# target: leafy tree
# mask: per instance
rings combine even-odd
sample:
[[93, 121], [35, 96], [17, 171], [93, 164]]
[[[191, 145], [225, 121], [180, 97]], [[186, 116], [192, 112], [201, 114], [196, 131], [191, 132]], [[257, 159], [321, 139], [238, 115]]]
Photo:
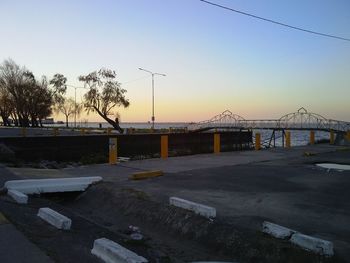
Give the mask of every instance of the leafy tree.
[[53, 99], [55, 103], [59, 104], [64, 102], [64, 100], [63, 93], [64, 95], [67, 89], [67, 84], [66, 86], [67, 79], [64, 75], [56, 73], [50, 81], [49, 83], [53, 86], [52, 93]]
[[15, 114], [19, 125], [24, 126], [29, 126], [29, 118], [27, 98], [31, 95], [31, 88], [35, 82], [33, 74], [29, 72], [26, 68], [18, 66], [13, 60], [5, 60], [0, 69], [0, 80], [2, 89], [5, 89], [8, 94], [14, 108], [13, 114]]
[[52, 106], [54, 103], [54, 98], [52, 94], [52, 90], [48, 87], [48, 82], [45, 76], [43, 76], [40, 81], [36, 81], [31, 88], [32, 93], [27, 99], [28, 107], [28, 111], [30, 116], [31, 122], [31, 126], [34, 127], [42, 126], [42, 120], [53, 114], [52, 113]]
[[12, 112], [13, 107], [12, 102], [8, 93], [6, 89], [3, 89], [0, 85], [0, 115], [3, 121], [3, 125], [5, 126], [9, 126], [11, 125], [10, 121], [10, 117]]
[[68, 125], [69, 117], [74, 114], [80, 115], [82, 109], [82, 105], [75, 102], [73, 98], [67, 98], [69, 99], [65, 99], [56, 105], [55, 110], [55, 112], [60, 113], [61, 113], [65, 116], [66, 120], [66, 127], [68, 127]]
[[88, 112], [96, 112], [105, 120], [121, 133], [124, 131], [120, 126], [118, 116], [114, 120], [108, 116], [114, 115], [113, 110], [117, 107], [128, 107], [130, 103], [125, 97], [126, 90], [121, 88], [119, 83], [116, 79], [116, 72], [111, 70], [102, 68], [98, 71], [94, 71], [87, 75], [79, 77], [79, 81], [83, 82], [85, 87], [89, 89], [87, 93], [84, 96], [84, 105]]
[[[13, 119], [16, 125], [26, 127], [31, 126], [36, 127], [41, 125], [41, 120], [51, 115], [53, 105], [63, 100], [63, 95], [66, 90], [66, 78], [60, 74], [56, 74], [52, 80], [49, 83], [44, 75], [40, 80], [36, 79], [32, 72], [16, 64], [13, 60], [9, 59], [4, 61], [0, 66], [0, 100], [1, 104], [0, 109], [0, 114], [3, 120], [4, 125], [9, 125], [9, 115]], [[49, 84], [53, 85], [51, 88]]]

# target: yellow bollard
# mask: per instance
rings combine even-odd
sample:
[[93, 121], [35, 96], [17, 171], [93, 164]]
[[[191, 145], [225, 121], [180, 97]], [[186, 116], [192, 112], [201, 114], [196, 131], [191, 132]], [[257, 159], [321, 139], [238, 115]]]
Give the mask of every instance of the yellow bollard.
[[215, 154], [219, 154], [221, 150], [220, 139], [220, 134], [218, 133], [214, 133], [214, 152]]
[[59, 130], [56, 126], [54, 129], [53, 127], [53, 134], [54, 136], [58, 136], [59, 134]]
[[347, 141], [350, 141], [350, 130], [348, 130], [346, 135]]
[[22, 136], [25, 137], [26, 137], [27, 133], [26, 127], [22, 127], [21, 132]]
[[112, 165], [117, 163], [117, 138], [109, 138], [109, 164]]
[[85, 135], [86, 131], [85, 133], [85, 128], [82, 128], [81, 131], [81, 135]]
[[112, 128], [107, 128], [107, 135], [111, 135], [112, 131]]
[[310, 145], [314, 145], [315, 143], [315, 132], [314, 131], [310, 131]]
[[255, 150], [260, 150], [261, 148], [261, 137], [260, 133], [256, 133], [255, 136]]
[[291, 146], [291, 133], [292, 132], [288, 131], [286, 133], [286, 148], [290, 148]]
[[168, 135], [162, 135], [161, 138], [161, 158], [165, 159], [168, 158]]
[[335, 139], [334, 131], [332, 130], [330, 130], [330, 142], [331, 146], [333, 143], [334, 145]]

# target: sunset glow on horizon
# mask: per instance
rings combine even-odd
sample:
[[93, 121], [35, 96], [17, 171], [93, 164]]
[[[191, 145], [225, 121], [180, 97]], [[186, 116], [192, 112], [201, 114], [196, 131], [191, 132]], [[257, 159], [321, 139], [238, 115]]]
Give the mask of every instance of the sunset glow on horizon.
[[[309, 111], [320, 114], [327, 118], [350, 121], [350, 42], [326, 38], [291, 30], [208, 6], [200, 1], [179, 0], [79, 1], [3, 0], [0, 4], [1, 26], [0, 61], [11, 58], [17, 63], [26, 67], [38, 77], [45, 75], [50, 78], [56, 73], [62, 73], [67, 77], [69, 85], [82, 87], [77, 77], [105, 67], [115, 70], [123, 88], [127, 90], [126, 96], [132, 104], [126, 109], [115, 109], [120, 113], [122, 122], [147, 122], [151, 120], [152, 101], [151, 78], [146, 72], [139, 71], [139, 67], [166, 74], [165, 77], [155, 75], [155, 112], [156, 122], [194, 122], [208, 119], [227, 110], [248, 119], [275, 119], [304, 107]], [[258, 1], [243, 1], [214, 0], [219, 4], [225, 5], [290, 24], [350, 38], [350, 2], [345, 0], [331, 1], [310, 0], [305, 2], [301, 0], [287, 2], [274, 0]], [[102, 118], [94, 114], [87, 115], [83, 113], [78, 120], [87, 119], [92, 122], [103, 122]], [[82, 100], [85, 89], [77, 89], [77, 102]], [[74, 88], [68, 87], [67, 97], [74, 97]], [[63, 120], [62, 116], [55, 116], [55, 120]]]

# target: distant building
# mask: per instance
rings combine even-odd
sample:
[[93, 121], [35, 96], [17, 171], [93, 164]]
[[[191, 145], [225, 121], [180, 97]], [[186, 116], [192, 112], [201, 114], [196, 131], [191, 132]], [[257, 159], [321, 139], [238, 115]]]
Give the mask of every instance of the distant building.
[[47, 118], [43, 120], [42, 119], [42, 124], [54, 124], [54, 118]]

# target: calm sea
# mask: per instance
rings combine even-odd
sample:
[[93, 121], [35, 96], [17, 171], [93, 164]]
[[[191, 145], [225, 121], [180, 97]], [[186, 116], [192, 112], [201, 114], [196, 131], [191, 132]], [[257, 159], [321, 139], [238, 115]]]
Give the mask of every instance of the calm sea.
[[[167, 129], [171, 127], [174, 128], [182, 128], [187, 127], [189, 123], [179, 122], [164, 122], [160, 123], [155, 123], [155, 129]], [[124, 122], [119, 125], [123, 128], [147, 129], [152, 127], [152, 123], [144, 122]], [[111, 125], [106, 122], [77, 122], [77, 127], [84, 128], [98, 128], [102, 125], [102, 128], [107, 128], [112, 127]], [[66, 125], [64, 124], [54, 124], [49, 126], [63, 127]], [[74, 127], [74, 122], [69, 122], [69, 127]]]

